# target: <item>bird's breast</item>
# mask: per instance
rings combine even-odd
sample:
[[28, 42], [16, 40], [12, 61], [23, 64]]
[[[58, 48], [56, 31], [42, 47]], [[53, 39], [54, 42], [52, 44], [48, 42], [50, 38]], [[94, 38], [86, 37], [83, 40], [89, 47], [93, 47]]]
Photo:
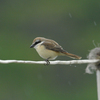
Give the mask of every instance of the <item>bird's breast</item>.
[[51, 60], [55, 59], [58, 55], [58, 53], [54, 51], [47, 49], [46, 49], [44, 45], [39, 45], [35, 48], [38, 53], [42, 58], [46, 59], [50, 57]]

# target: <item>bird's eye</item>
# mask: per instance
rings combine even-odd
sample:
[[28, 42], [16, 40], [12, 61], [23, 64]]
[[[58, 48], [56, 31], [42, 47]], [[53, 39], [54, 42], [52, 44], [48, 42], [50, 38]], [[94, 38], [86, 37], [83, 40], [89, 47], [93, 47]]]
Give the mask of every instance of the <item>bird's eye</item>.
[[35, 43], [36, 44], [40, 43], [41, 41], [40, 40], [36, 40]]

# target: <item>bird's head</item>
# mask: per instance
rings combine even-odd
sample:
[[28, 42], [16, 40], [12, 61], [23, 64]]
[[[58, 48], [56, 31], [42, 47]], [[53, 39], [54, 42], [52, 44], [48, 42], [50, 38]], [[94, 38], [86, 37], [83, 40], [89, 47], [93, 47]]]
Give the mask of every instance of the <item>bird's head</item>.
[[32, 45], [29, 47], [32, 48], [39, 44], [40, 43], [41, 43], [47, 39], [43, 37], [36, 37], [33, 41]]

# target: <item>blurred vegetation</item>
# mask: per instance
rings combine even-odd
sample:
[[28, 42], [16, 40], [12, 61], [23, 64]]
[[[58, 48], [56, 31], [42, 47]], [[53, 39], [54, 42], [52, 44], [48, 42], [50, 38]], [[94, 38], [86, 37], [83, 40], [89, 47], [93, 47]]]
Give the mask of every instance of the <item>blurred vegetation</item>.
[[[93, 39], [97, 45], [100, 40], [100, 0], [82, 0], [84, 1], [76, 0], [47, 0], [49, 1], [43, 0], [5, 0], [0, 0], [0, 55], [1, 59], [11, 59], [34, 60], [42, 60], [34, 49], [29, 48], [34, 38], [38, 36], [41, 36], [52, 39], [56, 41], [66, 50], [71, 53], [73, 53], [83, 57], [83, 59], [86, 59], [88, 54], [90, 50], [94, 48]], [[46, 66], [42, 65], [22, 64], [0, 64], [0, 100], [68, 100], [97, 100], [96, 79], [95, 74], [92, 75], [84, 74], [85, 72], [86, 64], [82, 65], [52, 65]], [[67, 57], [59, 57], [56, 59], [65, 60], [72, 60]]]

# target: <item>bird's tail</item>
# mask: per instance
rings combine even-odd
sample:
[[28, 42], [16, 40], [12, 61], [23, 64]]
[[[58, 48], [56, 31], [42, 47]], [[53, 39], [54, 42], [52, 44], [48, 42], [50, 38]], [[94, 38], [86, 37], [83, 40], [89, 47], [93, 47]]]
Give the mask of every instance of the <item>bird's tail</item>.
[[64, 51], [63, 54], [71, 58], [76, 59], [80, 59], [83, 58], [74, 54], [69, 53]]

